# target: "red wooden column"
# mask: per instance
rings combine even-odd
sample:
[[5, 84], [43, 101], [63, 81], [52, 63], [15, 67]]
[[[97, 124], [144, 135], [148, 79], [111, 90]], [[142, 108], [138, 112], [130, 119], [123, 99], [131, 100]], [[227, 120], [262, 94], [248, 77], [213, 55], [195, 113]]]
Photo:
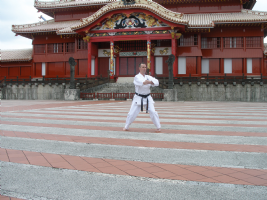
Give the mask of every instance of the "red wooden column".
[[110, 79], [114, 79], [114, 43], [112, 40], [110, 43], [110, 70], [109, 68], [110, 73], [109, 76], [110, 74]]
[[[201, 71], [202, 65], [201, 58], [203, 57], [199, 56], [197, 58], [197, 73], [200, 78], [201, 76]], [[198, 33], [198, 48], [201, 52], [201, 45], [202, 47], [201, 40], [201, 33]]]
[[119, 55], [117, 55], [116, 60], [116, 69], [115, 73], [118, 78], [119, 72], [119, 63], [120, 65], [119, 60]]
[[198, 56], [197, 59], [197, 73], [200, 78], [201, 76], [201, 67], [202, 63], [201, 60], [201, 56]]
[[261, 74], [264, 74], [264, 55], [261, 59], [261, 71], [260, 69]]
[[98, 57], [95, 57], [95, 76], [98, 76]]
[[224, 58], [221, 58], [220, 61], [220, 74], [224, 74]]
[[173, 77], [176, 77], [178, 73], [178, 64], [177, 49], [177, 39], [175, 38], [173, 39], [172, 40], [172, 53], [175, 57], [175, 60], [173, 64]]
[[87, 77], [90, 78], [91, 78], [91, 57], [92, 59], [91, 54], [91, 48], [92, 46], [90, 40], [88, 43], [88, 62]]
[[155, 54], [151, 55], [151, 75], [154, 76], [155, 74], [155, 59], [154, 55]]
[[244, 58], [243, 61], [243, 72], [246, 76], [247, 72], [247, 58]]
[[149, 37], [147, 40], [147, 68], [150, 72], [151, 64], [151, 41]]
[[33, 62], [32, 65], [33, 66], [32, 69], [32, 77], [35, 77], [36, 75], [36, 63]]

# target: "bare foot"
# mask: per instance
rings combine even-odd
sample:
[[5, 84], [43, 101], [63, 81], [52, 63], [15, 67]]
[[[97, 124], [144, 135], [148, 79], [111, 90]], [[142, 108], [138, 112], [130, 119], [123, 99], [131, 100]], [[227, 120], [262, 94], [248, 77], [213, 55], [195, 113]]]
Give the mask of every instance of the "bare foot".
[[130, 129], [123, 128], [123, 131], [128, 131]]
[[161, 132], [161, 129], [156, 129], [157, 134], [158, 133]]

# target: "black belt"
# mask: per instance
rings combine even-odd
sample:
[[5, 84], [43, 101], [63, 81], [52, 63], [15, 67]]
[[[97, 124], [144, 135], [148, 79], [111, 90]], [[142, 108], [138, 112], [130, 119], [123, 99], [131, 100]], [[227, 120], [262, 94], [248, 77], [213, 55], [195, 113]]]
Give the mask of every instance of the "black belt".
[[149, 102], [147, 97], [151, 94], [144, 95], [136, 93], [135, 94], [137, 95], [141, 97], [142, 97], [141, 102], [141, 111], [143, 111], [143, 98], [147, 98], [146, 112], [147, 114], [148, 112], [148, 102]]

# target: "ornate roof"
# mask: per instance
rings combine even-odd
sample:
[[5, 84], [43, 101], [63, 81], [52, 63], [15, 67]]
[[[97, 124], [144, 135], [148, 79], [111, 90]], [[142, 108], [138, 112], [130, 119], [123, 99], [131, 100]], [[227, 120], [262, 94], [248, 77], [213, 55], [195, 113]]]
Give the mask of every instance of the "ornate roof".
[[124, 2], [120, 1], [108, 4], [100, 9], [92, 15], [86, 18], [81, 19], [82, 23], [76, 26], [72, 26], [71, 29], [74, 30], [82, 28], [87, 26], [94, 22], [102, 16], [107, 13], [111, 11], [123, 9], [127, 10], [132, 9], [142, 9], [147, 10], [159, 16], [164, 19], [173, 23], [181, 24], [185, 24], [188, 22], [182, 19], [183, 14], [181, 13], [174, 12], [167, 9], [159, 4], [152, 1], [144, 0], [136, 0], [135, 4], [128, 5], [124, 5]]
[[215, 24], [226, 23], [246, 23], [263, 22], [267, 22], [267, 12], [253, 11], [249, 10], [245, 10], [245, 9], [240, 12], [232, 13], [209, 13], [189, 14], [185, 14], [174, 12], [169, 10], [157, 3], [145, 0], [137, 0], [137, 3], [130, 5], [124, 5], [123, 2], [115, 2], [107, 5], [98, 10], [97, 12], [90, 16], [86, 18], [81, 19], [82, 23], [76, 26], [72, 26], [71, 29], [74, 30], [80, 29], [89, 25], [94, 22], [100, 17], [106, 13], [114, 10], [123, 9], [141, 8], [142, 9], [148, 10], [168, 21], [178, 24], [184, 24], [191, 28], [197, 28], [201, 27], [208, 28], [206, 27], [213, 28]]
[[40, 22], [31, 24], [17, 25], [13, 25], [12, 27], [12, 31], [16, 33], [29, 33], [48, 32], [56, 32], [59, 34], [63, 33], [70, 34], [76, 33], [69, 28], [72, 26], [77, 25], [81, 23], [79, 20], [69, 21], [57, 22], [56, 23], [54, 19], [43, 22]]
[[185, 14], [183, 17], [184, 20], [188, 21], [188, 27], [192, 28], [201, 27], [208, 27], [212, 28], [216, 25], [214, 24], [231, 23], [246, 23], [263, 22], [267, 22], [267, 12], [263, 12], [247, 10], [242, 10], [241, 12], [231, 13], [217, 13], [189, 14]]
[[[104, 5], [118, 0], [115, 0], [69, 0], [51, 1], [39, 0], [35, 0], [34, 5], [37, 9], [54, 9], [61, 8], [78, 7], [82, 6], [99, 5]], [[206, 3], [208, 2], [205, 0], [152, 0], [155, 2], [162, 4], [166, 3], [167, 4], [171, 3], [175, 4], [182, 3]], [[256, 0], [242, 0], [244, 9], [252, 9], [256, 2]], [[226, 0], [218, 0], [216, 1], [208, 1], [210, 3], [225, 2]], [[229, 1], [233, 1], [231, 0], [227, 0], [229, 3]]]
[[[105, 14], [111, 11], [119, 10], [123, 10], [135, 9], [137, 8], [149, 11], [155, 14], [165, 20], [177, 24], [182, 24], [190, 28], [212, 28], [216, 26], [216, 24], [239, 23], [267, 23], [267, 12], [254, 11], [248, 10], [242, 10], [241, 12], [229, 13], [210, 13], [188, 14], [184, 14], [176, 12], [171, 11], [167, 9], [159, 4], [155, 2], [146, 0], [136, 0], [136, 3], [132, 5], [124, 5], [122, 1], [115, 2], [107, 4], [92, 15], [86, 18], [79, 20], [56, 22], [53, 20], [31, 24], [19, 25], [12, 25], [12, 31], [18, 34], [29, 33], [51, 32], [55, 32], [60, 35], [61, 34], [75, 34], [75, 30], [83, 28], [90, 25]], [[66, 0], [62, 2], [67, 3]], [[72, 3], [74, 2], [67, 2]]]
[[50, 9], [63, 8], [87, 6], [96, 5], [102, 5], [116, 1], [117, 0], [74, 0], [74, 1], [69, 0], [51, 1], [45, 1], [35, 0], [34, 5], [35, 8], [40, 9]]
[[14, 49], [12, 50], [0, 50], [0, 56], [1, 54], [0, 61], [0, 62], [4, 62], [21, 61], [28, 61], [32, 60], [32, 49]]

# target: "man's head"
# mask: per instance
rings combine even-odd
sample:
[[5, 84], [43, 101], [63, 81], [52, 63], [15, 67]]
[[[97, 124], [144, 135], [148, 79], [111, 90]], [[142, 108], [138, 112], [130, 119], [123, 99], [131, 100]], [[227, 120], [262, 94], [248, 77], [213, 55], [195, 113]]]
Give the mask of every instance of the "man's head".
[[140, 73], [143, 75], [145, 75], [147, 68], [145, 63], [140, 63], [139, 68]]

